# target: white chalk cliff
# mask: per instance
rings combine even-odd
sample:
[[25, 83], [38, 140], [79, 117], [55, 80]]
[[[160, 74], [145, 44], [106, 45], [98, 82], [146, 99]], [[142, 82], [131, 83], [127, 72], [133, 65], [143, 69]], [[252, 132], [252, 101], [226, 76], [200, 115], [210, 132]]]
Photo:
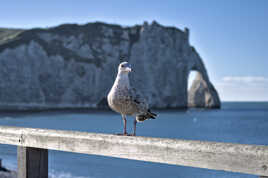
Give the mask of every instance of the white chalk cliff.
[[[125, 56], [127, 61], [131, 63], [134, 72], [130, 74], [131, 84], [140, 89], [147, 98], [152, 108], [184, 108], [188, 106], [188, 97], [187, 90], [188, 76], [191, 70], [195, 70], [200, 73], [203, 85], [197, 89], [190, 89], [189, 97], [190, 106], [216, 108], [220, 107], [220, 101], [217, 92], [209, 80], [204, 64], [196, 51], [189, 43], [189, 31], [186, 27], [185, 31], [172, 27], [166, 27], [154, 22], [150, 24], [146, 23], [130, 27], [125, 27], [97, 22], [83, 25], [67, 24], [52, 28], [44, 29], [16, 30], [0, 29], [0, 109], [38, 109], [61, 108], [103, 108], [107, 107], [106, 97], [112, 85], [117, 73], [117, 67], [120, 62], [120, 56]], [[196, 95], [197, 91], [202, 93], [205, 89], [205, 94]], [[206, 99], [209, 94], [210, 99]]]

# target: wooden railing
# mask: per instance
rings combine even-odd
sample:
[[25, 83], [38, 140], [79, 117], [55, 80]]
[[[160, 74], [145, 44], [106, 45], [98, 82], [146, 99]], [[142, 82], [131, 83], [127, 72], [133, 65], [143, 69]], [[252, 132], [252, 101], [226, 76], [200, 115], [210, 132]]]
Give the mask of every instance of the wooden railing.
[[48, 150], [56, 150], [80, 153], [106, 156], [129, 159], [177, 165], [187, 166], [217, 170], [222, 170], [256, 175], [261, 176], [268, 176], [268, 146], [236, 144], [213, 142], [195, 141], [161, 138], [135, 137], [92, 133], [56, 130], [13, 127], [0, 126], [0, 144], [9, 144], [18, 146], [18, 178], [48, 178]]

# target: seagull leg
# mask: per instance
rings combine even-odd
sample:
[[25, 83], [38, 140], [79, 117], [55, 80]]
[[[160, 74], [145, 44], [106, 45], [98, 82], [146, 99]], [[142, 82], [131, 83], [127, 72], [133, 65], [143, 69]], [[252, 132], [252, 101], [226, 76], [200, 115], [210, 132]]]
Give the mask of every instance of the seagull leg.
[[123, 123], [124, 126], [123, 133], [120, 133], [116, 135], [130, 136], [127, 132], [126, 126], [127, 120], [126, 119], [126, 115], [122, 115]]
[[126, 116], [124, 115], [122, 115], [124, 126], [124, 130], [123, 135], [127, 135], [126, 127], [127, 119], [126, 121]]
[[136, 136], [136, 127], [137, 121], [138, 120], [134, 119], [134, 123], [133, 132], [132, 136]]

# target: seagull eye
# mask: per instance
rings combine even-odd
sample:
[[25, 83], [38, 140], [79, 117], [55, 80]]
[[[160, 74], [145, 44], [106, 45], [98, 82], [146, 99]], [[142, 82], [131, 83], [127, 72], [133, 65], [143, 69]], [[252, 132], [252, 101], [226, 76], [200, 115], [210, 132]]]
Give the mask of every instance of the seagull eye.
[[125, 67], [125, 65], [120, 66], [123, 67]]

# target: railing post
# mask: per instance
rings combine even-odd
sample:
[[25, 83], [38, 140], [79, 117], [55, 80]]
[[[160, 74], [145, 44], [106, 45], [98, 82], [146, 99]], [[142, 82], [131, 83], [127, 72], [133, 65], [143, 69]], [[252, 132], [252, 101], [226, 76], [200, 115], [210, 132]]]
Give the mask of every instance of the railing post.
[[17, 150], [18, 168], [18, 178], [48, 178], [48, 151], [47, 149], [43, 149], [28, 147], [24, 147], [18, 146]]

